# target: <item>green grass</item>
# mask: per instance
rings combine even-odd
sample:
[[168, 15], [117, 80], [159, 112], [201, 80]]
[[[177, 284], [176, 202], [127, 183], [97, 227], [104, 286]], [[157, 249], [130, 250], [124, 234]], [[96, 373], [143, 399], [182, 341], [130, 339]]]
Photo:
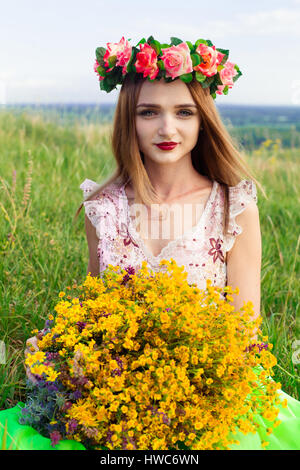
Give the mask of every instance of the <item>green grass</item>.
[[[0, 212], [0, 246], [1, 258], [0, 271], [1, 295], [0, 318], [0, 339], [6, 343], [7, 364], [0, 365], [0, 409], [10, 407], [25, 399], [25, 372], [23, 363], [25, 343], [34, 328], [42, 329], [48, 312], [52, 311], [57, 301], [57, 294], [68, 285], [82, 282], [86, 275], [88, 260], [88, 249], [85, 236], [83, 210], [76, 224], [72, 224], [73, 217], [82, 199], [82, 192], [78, 187], [86, 177], [98, 181], [110, 174], [115, 166], [109, 143], [109, 135], [111, 128], [109, 124], [77, 124], [60, 127], [37, 116], [18, 115], [2, 112], [0, 116], [0, 185], [1, 189]], [[273, 352], [279, 363], [274, 368], [274, 379], [280, 382], [285, 392], [299, 399], [299, 366], [292, 362], [293, 342], [300, 339], [299, 318], [296, 322], [299, 311], [299, 149], [295, 148], [282, 150], [277, 146], [265, 146], [247, 155], [250, 164], [265, 189], [268, 199], [258, 192], [263, 248], [261, 296], [261, 313], [263, 317], [263, 331], [274, 345]]]

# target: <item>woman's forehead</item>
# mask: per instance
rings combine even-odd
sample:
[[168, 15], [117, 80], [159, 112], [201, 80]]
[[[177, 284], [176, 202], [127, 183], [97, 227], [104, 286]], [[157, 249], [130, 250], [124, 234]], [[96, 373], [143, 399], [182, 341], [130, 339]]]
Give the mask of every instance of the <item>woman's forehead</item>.
[[146, 103], [161, 104], [159, 105], [168, 104], [173, 104], [173, 105], [185, 103], [194, 103], [192, 96], [186, 84], [180, 80], [175, 80], [172, 82], [166, 82], [161, 80], [152, 82], [146, 81], [144, 82], [141, 88], [137, 104]]

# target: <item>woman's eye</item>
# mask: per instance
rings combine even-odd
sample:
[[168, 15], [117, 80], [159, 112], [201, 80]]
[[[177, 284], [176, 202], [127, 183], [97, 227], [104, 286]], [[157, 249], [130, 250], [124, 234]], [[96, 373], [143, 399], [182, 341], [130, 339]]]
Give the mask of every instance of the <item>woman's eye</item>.
[[145, 110], [141, 112], [140, 115], [145, 116], [148, 114], [146, 113], [153, 113], [153, 111], [149, 110]]
[[188, 113], [184, 115], [188, 116], [191, 116], [193, 113], [191, 111], [187, 110], [181, 110], [181, 112], [186, 113]]
[[[182, 115], [185, 117], [186, 116], [190, 116], [194, 114], [191, 111], [187, 110], [180, 110], [179, 113], [186, 113]], [[142, 110], [144, 111], [140, 112], [140, 115], [145, 116], [149, 116], [151, 115], [146, 113], [154, 113], [154, 111], [150, 110]]]

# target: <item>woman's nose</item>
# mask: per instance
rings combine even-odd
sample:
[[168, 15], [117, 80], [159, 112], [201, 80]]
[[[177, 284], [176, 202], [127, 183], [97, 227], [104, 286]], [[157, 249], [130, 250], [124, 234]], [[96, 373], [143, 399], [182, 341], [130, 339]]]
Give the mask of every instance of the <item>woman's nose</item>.
[[174, 134], [175, 132], [175, 125], [173, 117], [169, 115], [165, 115], [160, 118], [158, 133], [161, 135], [165, 135], [170, 136]]

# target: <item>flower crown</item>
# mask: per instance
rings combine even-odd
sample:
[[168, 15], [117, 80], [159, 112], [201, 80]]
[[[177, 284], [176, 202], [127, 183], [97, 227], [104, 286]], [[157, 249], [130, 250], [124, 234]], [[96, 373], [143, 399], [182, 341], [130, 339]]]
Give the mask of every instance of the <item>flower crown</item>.
[[108, 93], [124, 82], [124, 75], [128, 74], [133, 78], [137, 74], [141, 74], [150, 81], [164, 79], [168, 83], [179, 77], [183, 82], [191, 82], [194, 76], [204, 89], [210, 87], [210, 93], [215, 100], [216, 94], [225, 95], [242, 73], [237, 65], [228, 61], [229, 50], [216, 48], [210, 40], [199, 39], [193, 44], [188, 41], [184, 42], [176, 37], [171, 37], [171, 44], [161, 44], [151, 35], [147, 40], [143, 37], [136, 46], [130, 46], [129, 41], [122, 37], [119, 43], [107, 43], [107, 49], [99, 46], [96, 50], [96, 59], [93, 70], [99, 75], [100, 88]]

